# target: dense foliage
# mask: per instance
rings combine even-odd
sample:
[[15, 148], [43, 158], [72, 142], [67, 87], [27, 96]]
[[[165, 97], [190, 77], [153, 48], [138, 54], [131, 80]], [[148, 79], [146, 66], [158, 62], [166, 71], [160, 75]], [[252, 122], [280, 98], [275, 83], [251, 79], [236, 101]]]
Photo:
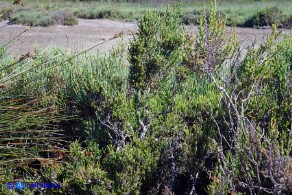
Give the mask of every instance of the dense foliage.
[[[292, 122], [292, 38], [291, 34], [283, 36], [274, 28], [266, 43], [260, 46], [241, 49], [234, 29], [228, 36], [225, 30], [225, 20], [221, 20], [214, 6], [209, 13], [203, 12], [199, 20], [199, 33], [191, 36], [181, 23], [180, 7], [174, 7], [161, 14], [148, 11], [139, 22], [139, 31], [131, 42], [128, 51], [123, 45], [106, 55], [92, 55], [84, 53], [76, 56], [58, 49], [43, 53], [37, 51], [35, 56], [27, 55], [18, 60], [5, 56], [5, 49], [1, 46], [0, 75], [0, 165], [2, 188], [3, 193], [8, 193], [4, 182], [15, 180], [62, 183], [62, 187], [59, 191], [47, 190], [47, 194], [187, 194], [268, 193], [287, 193], [292, 191]], [[26, 194], [34, 192], [25, 189]]]

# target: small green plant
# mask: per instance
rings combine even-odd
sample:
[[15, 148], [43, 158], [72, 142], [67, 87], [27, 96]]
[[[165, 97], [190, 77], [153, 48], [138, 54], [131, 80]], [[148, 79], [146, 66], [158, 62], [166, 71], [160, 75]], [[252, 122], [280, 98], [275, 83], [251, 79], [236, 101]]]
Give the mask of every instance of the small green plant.
[[199, 18], [200, 15], [195, 15], [192, 13], [186, 13], [184, 14], [183, 15], [182, 20], [184, 24], [189, 25], [193, 25], [198, 24]]
[[5, 20], [9, 19], [9, 17], [12, 13], [13, 9], [11, 5], [9, 3], [5, 2], [0, 2], [0, 22], [1, 20]]
[[139, 31], [130, 46], [129, 53], [129, 62], [131, 63], [129, 81], [131, 87], [138, 89], [144, 89], [156, 85], [159, 80], [163, 78], [167, 71], [167, 66], [174, 66], [173, 64], [179, 64], [183, 59], [183, 52], [188, 42], [188, 36], [185, 31], [180, 17], [180, 8], [178, 7], [172, 9], [168, 8], [166, 12], [161, 15], [154, 12], [147, 12], [145, 16], [141, 20], [138, 25], [139, 27]]
[[30, 9], [23, 8], [25, 9], [20, 9], [13, 14], [11, 15], [11, 19], [10, 19], [12, 23], [22, 24], [32, 26], [44, 26], [61, 25], [65, 25], [72, 26], [78, 24], [78, 22], [77, 18], [73, 13], [71, 10], [67, 9], [55, 11], [40, 11], [42, 10], [37, 11], [33, 11]]
[[277, 7], [273, 7], [264, 9], [263, 10], [256, 13], [247, 20], [243, 25], [247, 27], [257, 27], [266, 26], [270, 26], [273, 24], [278, 25], [276, 26], [281, 26], [282, 24], [285, 20], [285, 18], [282, 10]]

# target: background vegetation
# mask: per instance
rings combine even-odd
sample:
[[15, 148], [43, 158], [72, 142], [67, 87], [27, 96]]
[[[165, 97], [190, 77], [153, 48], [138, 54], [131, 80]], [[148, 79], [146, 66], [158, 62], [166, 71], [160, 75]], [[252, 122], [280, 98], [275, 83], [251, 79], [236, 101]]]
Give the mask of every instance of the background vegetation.
[[[47, 1], [41, 0], [24, 0], [24, 6], [12, 6], [12, 0], [0, 1], [0, 14], [2, 19], [9, 19], [11, 23], [17, 23], [35, 26], [46, 26], [60, 24], [69, 25], [73, 25], [77, 24], [77, 18], [85, 18], [89, 19], [104, 18], [116, 19], [128, 21], [138, 20], [148, 10], [154, 11], [160, 13], [165, 12], [167, 3], [175, 3], [175, 1], [159, 0], [153, 0], [147, 1], [143, 0], [135, 1], [122, 0], [116, 1], [106, 1], [100, 0], [94, 1], [62, 0], [51, 0]], [[275, 24], [280, 27], [291, 28], [292, 16], [291, 14], [292, 6], [291, 0], [262, 0], [258, 1], [252, 0], [218, 0], [218, 13], [227, 19], [226, 24], [229, 26], [254, 27], [271, 26], [271, 24]], [[210, 6], [210, 1], [197, 1], [183, 1], [181, 15], [184, 23], [189, 25], [198, 24], [198, 20], [205, 6]]]
[[234, 30], [228, 37], [225, 32], [225, 21], [220, 19], [215, 5], [209, 12], [204, 12], [199, 19], [199, 33], [195, 36], [190, 36], [182, 24], [181, 7], [174, 6], [161, 13], [148, 10], [139, 21], [139, 31], [127, 50], [123, 45], [108, 54], [91, 55], [85, 52], [75, 55], [56, 49], [44, 52], [36, 51], [36, 55], [32, 56], [28, 54], [19, 59], [11, 58], [5, 54], [5, 43], [1, 45], [0, 72], [0, 159], [1, 187], [2, 193], [20, 193], [17, 190], [7, 191], [5, 182], [18, 180], [25, 181], [62, 183], [62, 188], [58, 190], [35, 189], [31, 191], [26, 189], [21, 193], [32, 194], [43, 190], [48, 194], [203, 194], [225, 194], [229, 193], [242, 194], [287, 193], [292, 191], [292, 133], [292, 95], [292, 34], [282, 36], [273, 25], [273, 32], [259, 48], [250, 47], [243, 53]]

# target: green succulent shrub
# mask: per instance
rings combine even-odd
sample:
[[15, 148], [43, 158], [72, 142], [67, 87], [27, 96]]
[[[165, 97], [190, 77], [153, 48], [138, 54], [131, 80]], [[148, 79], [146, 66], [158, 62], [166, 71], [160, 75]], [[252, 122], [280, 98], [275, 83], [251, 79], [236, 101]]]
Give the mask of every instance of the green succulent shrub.
[[[86, 52], [75, 54], [56, 49], [45, 52], [36, 51], [34, 56], [28, 54], [20, 59], [7, 56], [4, 42], [0, 52], [0, 154], [1, 189], [4, 194], [11, 193], [35, 194], [41, 191], [47, 194], [197, 194], [250, 194], [280, 193], [287, 194], [291, 192], [291, 150], [292, 146], [291, 131], [291, 79], [292, 45], [291, 34], [282, 35], [275, 27], [265, 43], [257, 47], [253, 46], [242, 52], [235, 29], [227, 33], [226, 28], [227, 20], [219, 15], [215, 3], [208, 13], [205, 10], [198, 20], [198, 32], [194, 35], [190, 35], [182, 24], [180, 6], [169, 7], [165, 13], [149, 12], [138, 22], [139, 31], [130, 42], [128, 50], [122, 45], [107, 54], [98, 53], [93, 55]], [[5, 182], [15, 180], [34, 182], [45, 182], [62, 183], [62, 189], [56, 190], [6, 190]]]
[[247, 20], [243, 25], [243, 26], [248, 27], [257, 27], [266, 26], [270, 26], [273, 24], [280, 26], [282, 25], [283, 21], [285, 21], [285, 17], [282, 10], [277, 7], [273, 7], [264, 9], [263, 10], [256, 13]]
[[0, 21], [3, 20], [7, 20], [11, 14], [13, 10], [12, 6], [8, 3], [6, 2], [0, 2]]
[[31, 26], [46, 26], [44, 27], [55, 25], [66, 25], [70, 26], [77, 25], [78, 23], [77, 17], [74, 15], [73, 11], [72, 11], [68, 9], [52, 11], [53, 10], [44, 10], [46, 11], [39, 10], [35, 10], [37, 11], [27, 8], [20, 8], [15, 11], [10, 17], [10, 22], [13, 23], [21, 24]]
[[147, 12], [138, 24], [139, 30], [136, 36], [130, 46], [129, 51], [129, 62], [131, 63], [129, 80], [130, 86], [136, 89], [144, 89], [156, 85], [158, 80], [162, 79], [165, 73], [167, 68], [173, 64], [178, 64], [184, 59], [184, 51], [188, 42], [188, 36], [182, 24], [182, 21], [180, 17], [180, 9], [176, 8], [172, 10], [169, 7], [165, 13], [160, 14], [153, 12]]

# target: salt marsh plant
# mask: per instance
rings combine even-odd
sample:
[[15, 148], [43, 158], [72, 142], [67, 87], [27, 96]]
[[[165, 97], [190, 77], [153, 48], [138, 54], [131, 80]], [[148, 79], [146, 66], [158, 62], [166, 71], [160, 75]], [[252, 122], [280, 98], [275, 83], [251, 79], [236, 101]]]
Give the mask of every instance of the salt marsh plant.
[[[226, 20], [219, 16], [215, 4], [209, 13], [204, 12], [199, 19], [199, 32], [193, 36], [186, 31], [181, 21], [181, 11], [179, 6], [169, 7], [165, 13], [149, 12], [139, 21], [139, 31], [131, 42], [128, 51], [122, 46], [105, 55], [84, 53], [76, 55], [56, 49], [34, 55], [24, 55], [22, 60], [7, 57], [3, 48], [1, 49], [0, 72], [0, 141], [2, 182], [13, 180], [60, 182], [64, 185], [59, 191], [47, 190], [47, 194], [167, 194], [196, 193], [200, 194], [255, 193], [287, 193], [292, 191], [291, 183], [291, 150], [292, 146], [291, 135], [291, 82], [292, 43], [291, 34], [283, 36], [273, 26], [273, 31], [265, 43], [258, 47], [250, 46], [243, 54], [234, 29], [228, 36], [225, 30]], [[28, 190], [24, 193], [34, 193]]]
[[[1, 110], [0, 123], [0, 148], [1, 152], [0, 163], [2, 188], [5, 192], [5, 182], [12, 181], [18, 178], [32, 178], [38, 175], [41, 167], [51, 166], [58, 161], [61, 156], [57, 155], [58, 151], [66, 150], [63, 147], [67, 145], [68, 138], [64, 133], [64, 129], [59, 126], [60, 121], [65, 120], [69, 120], [70, 116], [64, 115], [62, 109], [56, 105], [57, 99], [55, 92], [55, 88], [53, 82], [50, 78], [54, 70], [44, 66], [43, 61], [43, 56], [39, 56], [32, 60], [27, 59], [20, 61], [16, 59], [10, 58], [3, 54], [1, 58], [1, 73], [0, 106]], [[41, 68], [36, 66], [43, 65]]]

